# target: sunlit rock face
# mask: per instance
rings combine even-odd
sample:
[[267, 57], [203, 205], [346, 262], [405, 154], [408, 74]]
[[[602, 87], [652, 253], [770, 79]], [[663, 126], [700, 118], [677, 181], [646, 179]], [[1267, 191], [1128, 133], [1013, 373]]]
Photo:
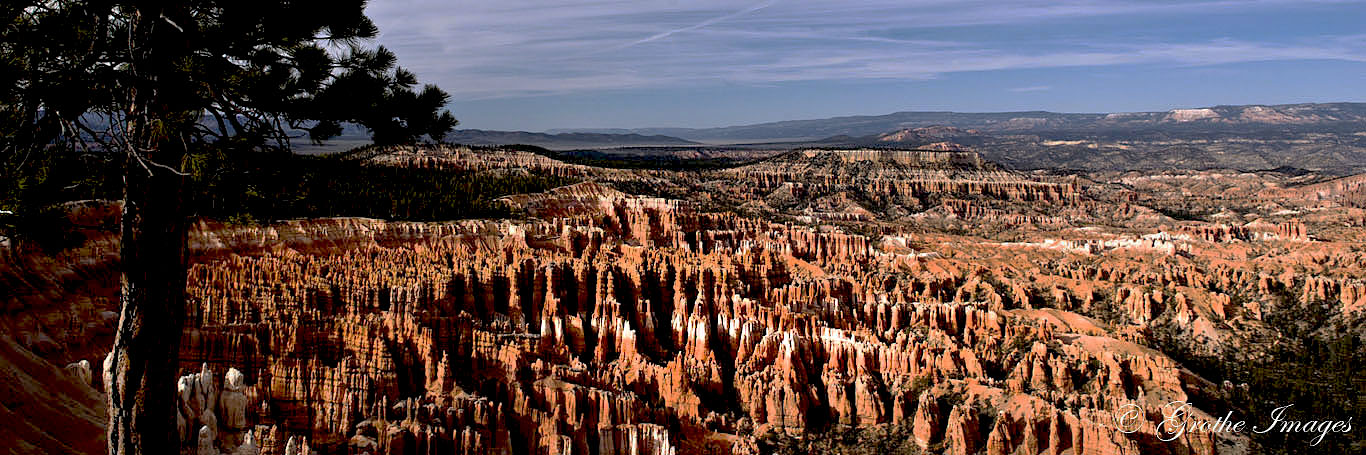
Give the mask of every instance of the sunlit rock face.
[[[302, 220], [249, 228], [199, 221], [192, 234], [187, 306], [177, 396], [184, 453], [254, 454], [363, 453], [705, 454], [765, 452], [771, 439], [844, 428], [905, 428], [906, 442], [935, 453], [1042, 454], [1247, 453], [1250, 442], [1238, 435], [1192, 434], [1162, 442], [1151, 422], [1132, 434], [1116, 430], [1114, 411], [1135, 404], [1154, 417], [1171, 401], [1197, 402], [1196, 417], [1209, 419], [1233, 385], [1212, 384], [1155, 348], [1155, 331], [1174, 331], [1190, 350], [1236, 356], [1254, 352], [1272, 304], [1329, 304], [1330, 318], [1359, 322], [1366, 304], [1366, 255], [1342, 245], [1362, 240], [1359, 230], [1332, 227], [1365, 221], [1360, 210], [1311, 190], [1264, 195], [1263, 208], [1205, 220], [1178, 220], [1140, 204], [1169, 193], [1143, 192], [1143, 185], [1168, 187], [1186, 176], [1134, 181], [1038, 178], [1002, 169], [968, 152], [803, 151], [746, 167], [694, 173], [612, 170], [569, 165], [531, 154], [439, 150], [377, 156], [375, 165], [456, 166], [493, 172], [520, 169], [584, 176], [586, 183], [503, 199], [529, 215], [520, 220], [405, 223], [349, 218]], [[70, 386], [99, 390], [106, 381], [92, 370], [106, 353], [80, 336], [107, 336], [115, 286], [71, 283], [116, 279], [113, 239], [92, 234], [84, 246], [55, 257], [24, 257], [3, 275], [20, 290], [6, 304], [26, 312], [1, 324], [9, 343], [50, 361]], [[695, 191], [687, 198], [635, 196], [613, 184], [629, 181], [660, 182]], [[753, 203], [744, 210], [717, 210], [716, 201]], [[867, 195], [882, 195], [887, 204], [876, 208]], [[888, 206], [921, 208], [908, 216]]]

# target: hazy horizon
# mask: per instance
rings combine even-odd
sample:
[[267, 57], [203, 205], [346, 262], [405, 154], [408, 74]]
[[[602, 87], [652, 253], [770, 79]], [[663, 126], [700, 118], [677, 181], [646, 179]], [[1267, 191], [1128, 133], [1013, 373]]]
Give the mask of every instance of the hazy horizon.
[[655, 125], [624, 127], [608, 125], [604, 126], [585, 126], [553, 127], [536, 130], [503, 130], [471, 127], [463, 123], [457, 126], [458, 130], [519, 131], [536, 133], [596, 130], [639, 130], [672, 128], [693, 129], [705, 129], [755, 125], [793, 121], [816, 120], [855, 117], [878, 117], [904, 113], [948, 112], [958, 114], [994, 114], [1020, 112], [1047, 112], [1057, 114], [1102, 114], [1123, 113], [1168, 112], [1173, 110], [1211, 108], [1222, 106], [1270, 106], [1304, 104], [1334, 104], [1341, 103], [1366, 104], [1365, 100], [1314, 100], [1277, 103], [1224, 103], [1194, 106], [1171, 106], [1166, 108], [1121, 110], [1064, 111], [1045, 109], [979, 110], [972, 111], [943, 109], [929, 110], [902, 110], [886, 112], [820, 116], [816, 117], [786, 118], [753, 122], [692, 126], [668, 125]]

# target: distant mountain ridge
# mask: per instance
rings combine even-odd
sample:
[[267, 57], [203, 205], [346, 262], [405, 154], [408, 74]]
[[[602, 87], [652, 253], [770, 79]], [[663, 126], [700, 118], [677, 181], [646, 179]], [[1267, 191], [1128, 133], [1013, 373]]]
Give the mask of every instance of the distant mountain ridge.
[[675, 137], [660, 135], [646, 135], [631, 133], [622, 134], [581, 132], [563, 133], [538, 133], [518, 131], [500, 131], [469, 129], [453, 131], [445, 137], [445, 141], [469, 145], [488, 145], [521, 144], [534, 145], [551, 149], [610, 147], [699, 145], [699, 143]]
[[1150, 112], [1102, 113], [1059, 113], [1043, 111], [984, 113], [965, 113], [941, 111], [915, 112], [899, 112], [885, 115], [836, 117], [822, 119], [796, 120], [714, 128], [556, 129], [546, 132], [554, 134], [579, 133], [661, 135], [701, 142], [758, 142], [777, 139], [818, 139], [839, 136], [857, 137], [884, 134], [890, 131], [937, 126], [979, 130], [988, 133], [1012, 133], [1023, 134], [1057, 132], [1105, 132], [1130, 131], [1160, 127], [1165, 131], [1179, 133], [1185, 131], [1209, 133], [1246, 131], [1250, 127], [1262, 128], [1270, 124], [1292, 129], [1352, 127], [1359, 128], [1366, 124], [1366, 103], [1343, 102], [1272, 105], [1232, 105]]

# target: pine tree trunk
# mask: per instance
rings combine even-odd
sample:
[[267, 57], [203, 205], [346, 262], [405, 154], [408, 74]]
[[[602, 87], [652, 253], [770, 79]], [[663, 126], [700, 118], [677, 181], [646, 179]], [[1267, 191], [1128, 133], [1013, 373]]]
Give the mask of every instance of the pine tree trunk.
[[[158, 454], [179, 455], [180, 438], [177, 427], [176, 390], [179, 348], [185, 309], [186, 259], [186, 220], [182, 206], [183, 177], [167, 169], [140, 164], [130, 153], [125, 168], [125, 181], [121, 252], [122, 271], [121, 314], [113, 349], [105, 367], [109, 404], [108, 444], [110, 455]], [[158, 162], [178, 164], [178, 150], [169, 150], [151, 158]]]

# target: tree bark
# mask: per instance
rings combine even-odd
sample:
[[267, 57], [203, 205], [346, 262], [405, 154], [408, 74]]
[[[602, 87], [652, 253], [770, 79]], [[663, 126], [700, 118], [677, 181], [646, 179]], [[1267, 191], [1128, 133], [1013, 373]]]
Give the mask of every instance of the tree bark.
[[[110, 455], [158, 454], [179, 455], [180, 438], [177, 426], [176, 393], [179, 348], [185, 309], [186, 261], [185, 257], [187, 224], [182, 208], [184, 177], [168, 169], [143, 164], [130, 152], [124, 173], [125, 185], [121, 228], [122, 232], [121, 255], [122, 271], [119, 328], [105, 368], [109, 403], [108, 445]], [[179, 164], [180, 150], [167, 150], [150, 157], [160, 163]]]

